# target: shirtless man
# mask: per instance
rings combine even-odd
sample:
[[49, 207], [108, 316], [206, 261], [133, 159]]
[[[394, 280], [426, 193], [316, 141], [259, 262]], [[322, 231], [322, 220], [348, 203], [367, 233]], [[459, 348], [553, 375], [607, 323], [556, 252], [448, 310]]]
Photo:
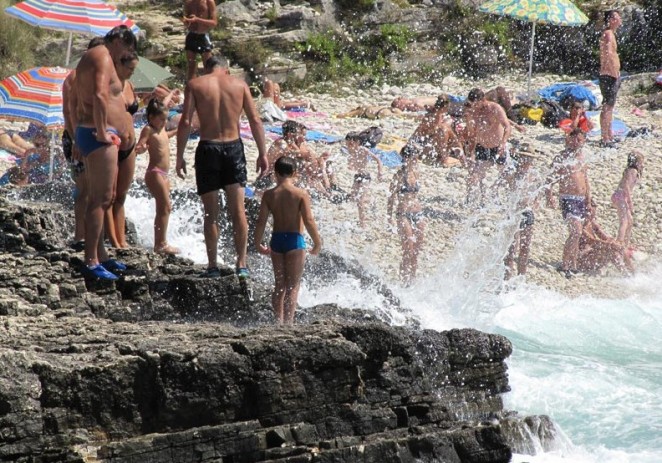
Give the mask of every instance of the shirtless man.
[[[76, 80], [76, 70], [74, 69], [69, 74], [63, 83], [62, 92], [64, 127], [62, 138], [63, 153], [70, 166], [72, 179], [76, 188], [74, 202], [74, 217], [75, 223], [72, 247], [74, 250], [81, 251], [84, 245], [85, 231], [85, 213], [87, 206], [87, 180], [83, 163], [78, 148], [73, 145], [73, 137], [77, 123], [77, 94], [75, 90]], [[88, 43], [88, 50], [104, 44], [102, 37], [95, 37]]]
[[495, 164], [503, 166], [506, 160], [505, 147], [511, 133], [511, 126], [508, 118], [504, 110], [499, 104], [487, 101], [482, 90], [475, 88], [469, 92], [467, 100], [469, 107], [465, 111], [466, 127], [465, 131], [466, 149], [465, 155], [470, 159], [470, 171], [467, 186], [467, 203], [476, 205], [475, 188], [479, 188], [480, 203], [484, 202], [483, 182], [488, 168]]
[[554, 183], [559, 183], [559, 200], [563, 218], [569, 226], [569, 235], [564, 246], [562, 264], [559, 270], [569, 279], [576, 273], [580, 239], [582, 232], [583, 224], [591, 209], [591, 196], [586, 166], [582, 150], [587, 135], [578, 127], [566, 136], [565, 149], [554, 160], [552, 164], [552, 172], [547, 182], [546, 193], [548, 207], [554, 208], [555, 204], [553, 200], [552, 187]]
[[193, 79], [187, 83], [182, 116], [177, 133], [177, 150], [176, 173], [182, 179], [187, 172], [184, 152], [190, 131], [193, 110], [197, 111], [200, 121], [200, 140], [195, 155], [195, 162], [197, 191], [201, 198], [204, 210], [204, 234], [209, 266], [203, 276], [210, 277], [220, 277], [217, 260], [219, 230], [217, 222], [219, 214], [219, 204], [218, 189], [223, 188], [227, 197], [227, 204], [233, 227], [235, 249], [237, 254], [236, 265], [237, 276], [248, 279], [249, 274], [246, 264], [248, 226], [244, 206], [245, 187], [247, 180], [246, 160], [239, 130], [239, 122], [242, 111], [246, 113], [259, 154], [256, 163], [257, 171], [261, 176], [268, 167], [266, 154], [264, 129], [248, 86], [244, 81], [229, 75], [227, 60], [213, 56], [205, 62], [205, 75]]
[[[415, 131], [409, 139], [406, 146], [422, 159], [426, 159], [439, 166], [448, 167], [454, 166], [464, 162], [464, 157], [462, 153], [461, 145], [455, 133], [446, 121], [448, 107], [450, 103], [449, 99], [447, 95], [440, 95], [429, 108], [428, 111]], [[455, 157], [449, 157], [452, 151]]]
[[613, 111], [615, 104], [617, 95], [620, 85], [620, 60], [617, 51], [617, 44], [615, 35], [615, 31], [621, 26], [622, 20], [618, 11], [614, 10], [610, 10], [604, 13], [605, 28], [600, 39], [600, 69], [599, 82], [600, 88], [603, 98], [603, 105], [600, 115], [601, 137], [601, 145], [605, 147], [611, 146], [614, 142], [612, 128]]
[[215, 0], [185, 0], [183, 10], [184, 16], [182, 20], [188, 31], [185, 40], [185, 46], [187, 61], [187, 82], [195, 77], [197, 68], [197, 55], [201, 53], [203, 64], [211, 57], [213, 45], [209, 37], [208, 32], [217, 26], [218, 22], [217, 18]]
[[127, 126], [126, 110], [121, 83], [114, 65], [123, 55], [134, 51], [136, 46], [136, 38], [127, 26], [117, 26], [104, 36], [104, 46], [97, 46], [87, 51], [80, 60], [76, 70], [77, 126], [75, 130], [75, 144], [84, 162], [88, 180], [88, 201], [85, 220], [85, 264], [84, 273], [88, 276], [103, 279], [113, 280], [118, 278], [113, 272], [127, 269], [124, 265], [108, 257], [103, 242], [103, 224], [104, 212], [109, 208], [113, 201], [118, 165], [118, 148], [121, 143], [126, 143], [128, 139], [123, 139], [133, 128]]

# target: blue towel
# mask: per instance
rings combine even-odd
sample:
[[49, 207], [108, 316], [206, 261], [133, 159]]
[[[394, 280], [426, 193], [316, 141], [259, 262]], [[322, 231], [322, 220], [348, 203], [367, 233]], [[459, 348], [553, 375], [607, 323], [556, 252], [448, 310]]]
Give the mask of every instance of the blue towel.
[[380, 159], [383, 165], [390, 168], [402, 166], [402, 159], [397, 151], [387, 151], [381, 150], [377, 148], [373, 148], [369, 150], [377, 155]]
[[448, 97], [451, 102], [456, 103], [461, 103], [465, 101], [466, 99], [467, 98], [463, 96], [459, 96], [448, 94]]
[[[614, 118], [612, 121], [612, 131], [615, 136], [621, 137], [625, 137], [630, 131], [630, 129], [622, 120]], [[596, 126], [588, 135], [592, 137], [599, 136], [601, 135], [601, 130], [599, 124], [596, 124]], [[599, 111], [590, 111], [585, 114], [591, 118], [599, 114]]]
[[[306, 130], [306, 141], [318, 141], [326, 143], [335, 143], [343, 139], [345, 137], [334, 135], [326, 134], [313, 130]], [[269, 132], [275, 133], [282, 136], [282, 127], [278, 126], [265, 126], [265, 130]]]

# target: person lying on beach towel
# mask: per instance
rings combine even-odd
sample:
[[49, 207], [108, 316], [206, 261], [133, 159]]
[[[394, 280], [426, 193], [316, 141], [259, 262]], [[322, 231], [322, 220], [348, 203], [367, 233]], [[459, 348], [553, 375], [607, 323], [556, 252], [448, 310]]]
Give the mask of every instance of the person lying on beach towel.
[[281, 90], [279, 84], [272, 81], [265, 77], [263, 83], [262, 98], [271, 100], [276, 106], [282, 110], [301, 109], [309, 109], [312, 111], [316, 111], [316, 109], [310, 101], [304, 100], [293, 100], [283, 101], [281, 98]]
[[371, 120], [379, 119], [389, 117], [399, 117], [418, 118], [420, 115], [405, 112], [397, 108], [387, 106], [367, 105], [362, 105], [344, 113], [338, 114], [334, 117], [341, 118], [352, 118], [356, 117], [365, 118]]
[[19, 132], [0, 128], [0, 148], [10, 152], [21, 157], [25, 154], [25, 152], [34, 146], [26, 140], [23, 135]]

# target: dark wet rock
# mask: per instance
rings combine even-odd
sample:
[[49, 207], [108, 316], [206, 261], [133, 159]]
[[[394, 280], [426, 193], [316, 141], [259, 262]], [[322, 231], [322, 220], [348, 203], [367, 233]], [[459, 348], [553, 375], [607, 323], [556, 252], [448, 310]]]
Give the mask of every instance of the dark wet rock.
[[[85, 281], [78, 271], [83, 255], [65, 249], [72, 214], [56, 203], [12, 203], [0, 199], [0, 460], [19, 462], [144, 462], [175, 463], [232, 461], [255, 462], [408, 462], [413, 461], [508, 462], [513, 450], [529, 452], [554, 443], [554, 426], [547, 417], [520, 417], [503, 409], [502, 394], [509, 391], [506, 362], [512, 348], [507, 338], [467, 329], [438, 332], [420, 329], [414, 322], [399, 327], [384, 324], [385, 314], [329, 304], [300, 310], [295, 327], [274, 327], [269, 301], [270, 285], [254, 281], [255, 302], [246, 300], [232, 269], [224, 268], [220, 279], [199, 278], [202, 267], [184, 259], [158, 256], [138, 248], [115, 252], [130, 267], [118, 281], [109, 283]], [[324, 271], [331, 280], [343, 272], [359, 274], [358, 267], [330, 254], [309, 271]], [[366, 277], [365, 285], [379, 286], [379, 280]]]

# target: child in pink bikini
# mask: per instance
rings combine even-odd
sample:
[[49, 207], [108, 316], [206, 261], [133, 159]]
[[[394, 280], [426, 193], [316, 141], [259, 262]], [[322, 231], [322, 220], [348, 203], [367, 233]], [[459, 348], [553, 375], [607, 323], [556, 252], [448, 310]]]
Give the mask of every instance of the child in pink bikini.
[[169, 135], [165, 128], [167, 120], [168, 112], [164, 104], [152, 97], [147, 106], [146, 111], [148, 123], [143, 129], [135, 149], [139, 155], [148, 150], [149, 156], [149, 163], [144, 179], [149, 190], [156, 200], [156, 214], [154, 222], [154, 252], [161, 254], [178, 254], [180, 250], [169, 245], [166, 240], [169, 217], [171, 210], [169, 173], [170, 158]]
[[617, 209], [619, 220], [619, 228], [617, 240], [627, 248], [630, 242], [633, 222], [633, 214], [632, 193], [633, 189], [643, 173], [644, 161], [644, 155], [639, 151], [633, 151], [628, 155], [627, 164], [620, 182], [616, 190], [611, 197], [612, 202]]

